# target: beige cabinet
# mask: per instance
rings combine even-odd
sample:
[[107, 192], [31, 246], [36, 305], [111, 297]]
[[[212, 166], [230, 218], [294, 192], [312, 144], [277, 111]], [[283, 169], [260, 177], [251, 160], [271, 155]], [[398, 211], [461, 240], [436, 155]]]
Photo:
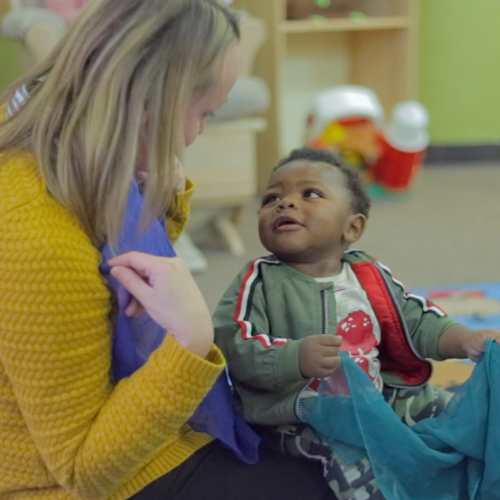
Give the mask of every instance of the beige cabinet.
[[223, 238], [232, 254], [241, 256], [246, 249], [237, 228], [237, 223], [243, 210], [255, 197], [257, 190], [256, 148], [257, 134], [265, 130], [266, 122], [264, 118], [248, 118], [211, 123], [193, 145], [186, 149], [184, 160], [187, 174], [197, 185], [192, 201], [193, 211], [209, 213], [211, 209], [217, 209], [215, 217], [211, 217], [217, 230]]
[[[352, 16], [287, 20], [287, 0], [235, 0], [235, 7], [244, 9], [266, 21], [269, 35], [263, 48], [257, 56], [255, 73], [264, 78], [271, 88], [272, 105], [266, 116], [268, 128], [258, 139], [258, 181], [261, 189], [265, 186], [271, 168], [280, 158], [294, 148], [302, 145], [306, 117], [316, 92], [332, 86], [348, 83], [367, 86], [376, 91], [387, 114], [398, 101], [417, 97], [418, 35], [419, 0], [357, 0], [351, 4], [359, 11]], [[301, 0], [306, 3], [315, 0]]]
[[256, 169], [256, 146], [257, 134], [265, 129], [266, 124], [263, 118], [248, 118], [221, 122], [215, 122], [209, 125], [204, 133], [190, 147], [186, 149], [184, 161], [188, 175], [197, 184], [192, 203], [194, 208], [201, 207], [230, 207], [243, 206], [255, 197], [256, 191], [257, 174]]

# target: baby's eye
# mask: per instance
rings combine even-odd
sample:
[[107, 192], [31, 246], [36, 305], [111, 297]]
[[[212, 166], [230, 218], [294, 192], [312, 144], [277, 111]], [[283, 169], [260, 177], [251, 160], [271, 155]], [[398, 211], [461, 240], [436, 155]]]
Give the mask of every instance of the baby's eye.
[[304, 198], [321, 198], [323, 197], [322, 193], [316, 190], [310, 189], [306, 190], [305, 190], [303, 194]]
[[264, 197], [262, 201], [262, 206], [278, 201], [280, 198], [278, 195], [274, 194], [269, 194]]

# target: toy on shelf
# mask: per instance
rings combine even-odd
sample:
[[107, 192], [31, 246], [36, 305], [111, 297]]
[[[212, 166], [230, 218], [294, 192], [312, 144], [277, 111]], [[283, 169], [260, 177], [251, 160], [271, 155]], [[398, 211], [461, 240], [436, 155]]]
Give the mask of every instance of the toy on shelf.
[[384, 112], [376, 93], [369, 88], [352, 85], [344, 85], [325, 90], [317, 94], [307, 122], [305, 143], [309, 146], [329, 150], [339, 154], [347, 165], [358, 168], [369, 189], [372, 196], [384, 196], [405, 193], [410, 189], [419, 169], [429, 142], [427, 131], [429, 120], [427, 109], [416, 101], [407, 101], [397, 104], [393, 111], [390, 121], [384, 126]]
[[348, 17], [352, 11], [357, 9], [357, 4], [360, 3], [356, 0], [287, 0], [287, 19], [294, 20], [321, 17]]

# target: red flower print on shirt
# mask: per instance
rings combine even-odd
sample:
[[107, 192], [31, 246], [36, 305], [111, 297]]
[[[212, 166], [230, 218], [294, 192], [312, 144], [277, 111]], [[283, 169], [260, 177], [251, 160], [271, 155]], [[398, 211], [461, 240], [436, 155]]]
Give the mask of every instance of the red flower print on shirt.
[[377, 346], [377, 340], [374, 334], [374, 328], [373, 323], [369, 315], [362, 311], [355, 311], [347, 316], [342, 322], [338, 324], [337, 331], [337, 335], [344, 337], [341, 350], [347, 351], [354, 355], [359, 354], [365, 354]]

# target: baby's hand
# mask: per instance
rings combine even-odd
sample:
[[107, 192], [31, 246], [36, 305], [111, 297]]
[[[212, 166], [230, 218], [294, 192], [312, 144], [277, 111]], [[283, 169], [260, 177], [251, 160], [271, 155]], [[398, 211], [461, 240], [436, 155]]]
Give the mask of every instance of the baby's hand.
[[500, 343], [500, 332], [494, 330], [483, 329], [479, 330], [475, 330], [472, 334], [468, 335], [464, 342], [463, 347], [467, 357], [476, 362], [478, 361], [485, 350], [485, 341], [491, 339], [496, 341]]
[[299, 365], [302, 375], [306, 378], [324, 378], [332, 375], [339, 366], [341, 362], [339, 354], [339, 348], [342, 343], [342, 337], [328, 334], [314, 335], [305, 338], [301, 341], [299, 349]]

